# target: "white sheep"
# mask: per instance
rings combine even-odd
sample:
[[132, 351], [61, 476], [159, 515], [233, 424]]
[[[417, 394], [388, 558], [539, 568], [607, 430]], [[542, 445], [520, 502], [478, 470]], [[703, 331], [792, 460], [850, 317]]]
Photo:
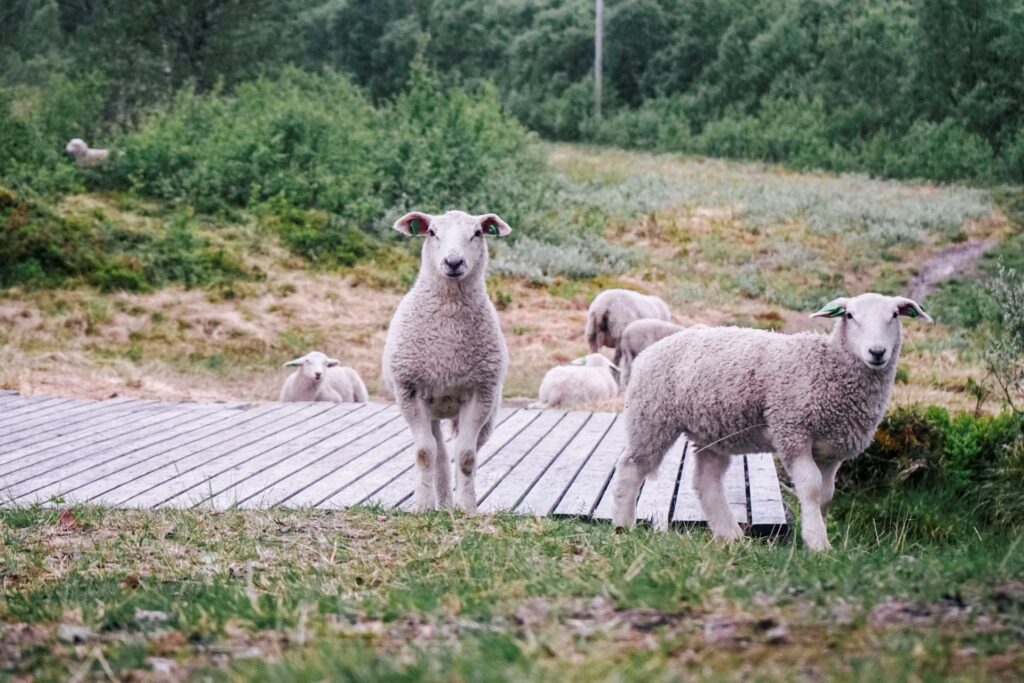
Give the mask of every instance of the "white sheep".
[[538, 403], [531, 404], [530, 408], [559, 408], [591, 402], [603, 401], [615, 398], [618, 393], [618, 386], [612, 373], [613, 365], [603, 354], [594, 353], [575, 360], [568, 365], [556, 366], [546, 373], [540, 385]]
[[286, 378], [278, 400], [285, 402], [310, 401], [349, 402], [357, 402], [364, 403], [368, 401], [368, 394], [364, 383], [359, 375], [353, 368], [340, 366], [340, 361], [328, 357], [317, 350], [287, 362], [283, 366], [299, 368]]
[[684, 329], [683, 327], [667, 321], [650, 318], [643, 318], [629, 323], [623, 331], [618, 345], [619, 357], [620, 387], [624, 392], [628, 385], [632, 364], [635, 358], [643, 351], [661, 339]]
[[604, 346], [615, 349], [614, 364], [618, 366], [621, 359], [619, 341], [624, 330], [629, 323], [642, 318], [650, 318], [667, 321], [671, 320], [670, 311], [664, 301], [657, 297], [622, 289], [603, 290], [589, 306], [585, 329], [585, 333], [590, 352], [596, 353]]
[[90, 167], [106, 161], [110, 155], [108, 149], [90, 148], [81, 138], [73, 138], [66, 144], [65, 151], [74, 157], [79, 167]]
[[788, 335], [733, 327], [688, 329], [665, 338], [645, 351], [636, 361], [626, 397], [625, 418], [629, 445], [617, 464], [613, 519], [616, 527], [629, 527], [635, 523], [637, 493], [644, 478], [657, 469], [667, 450], [684, 431], [691, 441], [696, 458], [695, 487], [713, 535], [730, 541], [743, 535], [726, 502], [723, 479], [731, 455], [775, 451], [791, 477], [800, 504], [803, 541], [815, 551], [830, 548], [824, 520], [834, 489], [835, 475], [842, 461], [859, 455], [870, 443], [890, 401], [902, 335], [899, 315], [932, 320], [914, 300], [869, 293], [855, 297], [835, 299], [811, 317], [838, 318], [830, 335], [810, 333]]
[[402, 299], [392, 319], [384, 346], [381, 377], [394, 394], [413, 435], [419, 478], [413, 498], [416, 509], [451, 508], [452, 498], [448, 459], [439, 421], [450, 418], [455, 424], [455, 447], [458, 503], [469, 512], [476, 509], [475, 477], [477, 452], [492, 432], [509, 361], [496, 310], [487, 296], [484, 280], [488, 257], [486, 238], [509, 235], [511, 228], [495, 214], [473, 216], [458, 210], [435, 216], [419, 212], [408, 213], [396, 222], [393, 228], [405, 234], [424, 238], [419, 273], [411, 291]]

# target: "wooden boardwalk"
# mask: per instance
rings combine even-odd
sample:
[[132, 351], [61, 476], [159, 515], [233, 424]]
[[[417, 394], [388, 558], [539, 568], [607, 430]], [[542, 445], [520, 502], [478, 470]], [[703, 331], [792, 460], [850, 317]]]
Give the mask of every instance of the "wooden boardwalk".
[[[342, 508], [370, 504], [409, 509], [416, 474], [409, 431], [394, 404], [270, 403], [173, 403], [122, 398], [100, 401], [2, 393], [0, 397], [0, 503], [7, 506], [62, 501], [140, 508], [206, 506]], [[508, 510], [527, 515], [575, 516], [606, 521], [611, 515], [609, 484], [626, 440], [619, 414], [502, 408], [495, 431], [478, 456], [477, 488], [481, 512]], [[735, 456], [727, 475], [727, 493], [738, 520], [755, 536], [787, 532], [787, 520], [771, 455]], [[672, 448], [656, 478], [646, 481], [638, 502], [638, 517], [657, 527], [703, 524], [703, 516], [692, 487], [693, 461], [683, 437]]]

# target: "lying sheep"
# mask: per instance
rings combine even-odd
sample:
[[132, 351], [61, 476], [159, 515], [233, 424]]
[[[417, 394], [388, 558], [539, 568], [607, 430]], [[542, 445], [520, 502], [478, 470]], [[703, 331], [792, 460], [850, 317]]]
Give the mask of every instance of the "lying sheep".
[[653, 345], [636, 360], [626, 399], [625, 416], [629, 445], [617, 465], [613, 519], [616, 528], [634, 525], [638, 490], [645, 477], [657, 469], [671, 443], [684, 431], [693, 443], [696, 457], [695, 487], [713, 535], [727, 540], [739, 538], [742, 533], [726, 502], [723, 480], [731, 455], [775, 451], [791, 477], [800, 504], [803, 540], [811, 549], [824, 550], [830, 548], [824, 520], [839, 464], [861, 453], [871, 442], [891, 397], [902, 335], [899, 315], [932, 320], [914, 300], [869, 293], [852, 298], [835, 299], [811, 317], [838, 318], [830, 335], [807, 333], [788, 335], [731, 327], [684, 330]]
[[539, 402], [531, 404], [530, 408], [559, 408], [591, 402], [608, 400], [616, 397], [618, 392], [617, 384], [612, 374], [613, 364], [605, 356], [596, 353], [574, 360], [571, 364], [554, 367], [545, 374], [539, 389]]
[[614, 365], [618, 366], [621, 359], [619, 340], [627, 325], [635, 320], [647, 318], [669, 321], [671, 317], [668, 307], [660, 298], [622, 289], [609, 289], [601, 292], [589, 306], [585, 332], [591, 353], [597, 353], [603, 345], [615, 349]]
[[684, 329], [683, 327], [663, 320], [648, 318], [643, 318], [629, 323], [623, 331], [617, 348], [619, 353], [620, 388], [624, 391], [628, 385], [631, 368], [633, 361], [641, 352], [661, 339]]
[[90, 167], [106, 161], [110, 155], [108, 149], [90, 148], [82, 139], [74, 138], [69, 141], [65, 147], [65, 151], [75, 158], [76, 162], [79, 167]]
[[284, 363], [284, 367], [294, 367], [299, 368], [287, 377], [282, 388], [279, 400], [283, 402], [312, 401], [347, 402], [368, 402], [368, 395], [365, 385], [357, 372], [349, 367], [341, 367], [339, 361], [317, 351], [313, 351], [299, 358]]
[[436, 216], [414, 211], [400, 218], [393, 227], [401, 233], [424, 238], [419, 274], [410, 292], [402, 299], [392, 319], [384, 346], [382, 376], [393, 392], [413, 435], [419, 478], [413, 499], [417, 509], [451, 508], [452, 500], [448, 458], [439, 421], [451, 418], [456, 425], [455, 448], [458, 484], [457, 502], [468, 511], [476, 511], [475, 475], [477, 451], [490, 436], [501, 397], [509, 357], [495, 308], [487, 296], [484, 280], [488, 257], [486, 238], [509, 235], [511, 228], [495, 214], [473, 216], [458, 210]]

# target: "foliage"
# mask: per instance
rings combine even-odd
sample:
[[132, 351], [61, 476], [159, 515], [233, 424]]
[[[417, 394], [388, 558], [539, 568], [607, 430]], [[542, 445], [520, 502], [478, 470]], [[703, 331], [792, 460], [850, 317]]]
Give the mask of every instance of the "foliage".
[[985, 345], [983, 354], [990, 375], [997, 384], [1006, 403], [1019, 415], [1024, 415], [1024, 277], [1015, 270], [1001, 268], [997, 276], [988, 284], [988, 291], [998, 311], [998, 317], [994, 333]]

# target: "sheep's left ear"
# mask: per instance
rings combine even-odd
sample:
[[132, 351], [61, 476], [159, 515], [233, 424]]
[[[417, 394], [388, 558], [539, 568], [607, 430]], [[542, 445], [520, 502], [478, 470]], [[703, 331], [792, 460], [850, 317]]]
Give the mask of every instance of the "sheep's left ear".
[[329, 367], [335, 367], [340, 365], [340, 361], [337, 359], [332, 358], [328, 358], [326, 362], [326, 366]]
[[572, 360], [569, 364], [577, 366], [582, 366], [586, 364], [586, 360], [587, 360], [586, 356]]
[[286, 367], [297, 367], [303, 365], [305, 360], [305, 356], [285, 362], [283, 366]]
[[840, 297], [830, 302], [824, 306], [818, 311], [809, 316], [815, 318], [819, 317], [834, 318], [844, 314], [849, 303], [848, 297]]
[[503, 221], [500, 217], [495, 214], [486, 214], [478, 217], [482, 231], [485, 235], [498, 237], [497, 236], [504, 237], [511, 233], [511, 229], [509, 225]]
[[904, 297], [895, 297], [898, 305], [898, 311], [901, 316], [905, 316], [913, 318], [920, 318], [930, 323], [934, 321], [927, 313], [920, 304], [911, 299]]
[[412, 236], [421, 236], [426, 235], [433, 220], [430, 215], [420, 212], [412, 211], [403, 216], [394, 223], [393, 228], [401, 233]]

